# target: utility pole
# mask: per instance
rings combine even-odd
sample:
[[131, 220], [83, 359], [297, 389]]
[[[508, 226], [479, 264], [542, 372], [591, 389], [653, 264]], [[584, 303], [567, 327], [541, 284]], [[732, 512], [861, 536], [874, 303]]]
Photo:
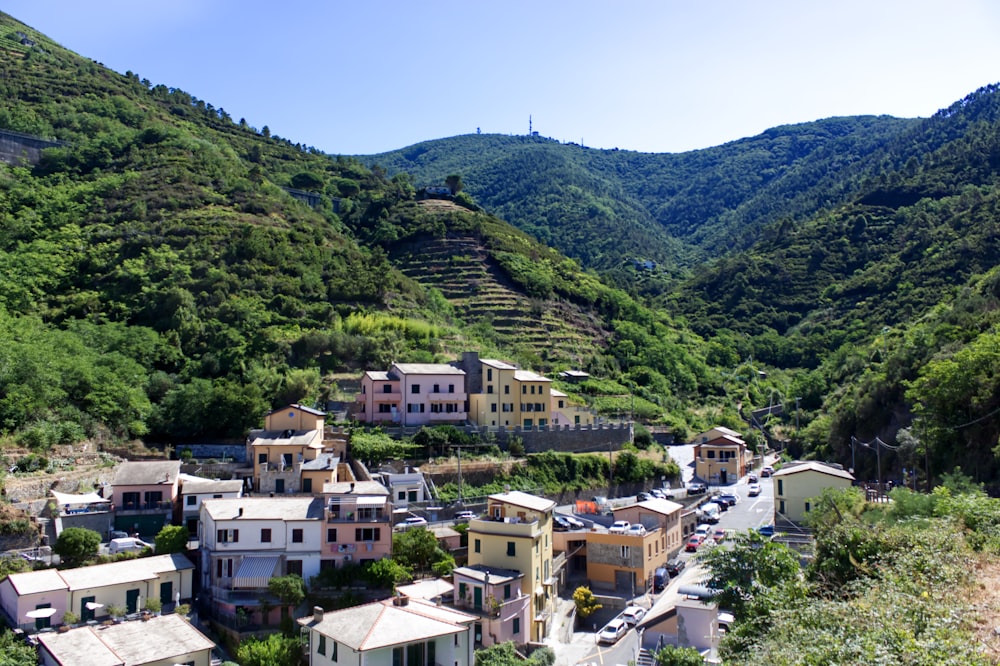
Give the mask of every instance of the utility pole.
[[458, 494], [457, 503], [460, 507], [462, 504], [462, 484], [461, 461], [461, 446], [453, 446], [457, 454], [457, 463], [458, 485]]

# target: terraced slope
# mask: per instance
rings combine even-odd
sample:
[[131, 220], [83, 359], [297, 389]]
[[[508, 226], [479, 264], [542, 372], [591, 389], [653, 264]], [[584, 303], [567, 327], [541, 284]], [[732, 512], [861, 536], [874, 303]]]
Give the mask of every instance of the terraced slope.
[[[606, 345], [610, 333], [602, 327], [599, 317], [572, 304], [553, 299], [543, 300], [531, 298], [520, 292], [495, 264], [477, 236], [449, 233], [446, 237], [421, 240], [395, 246], [391, 257], [396, 266], [409, 277], [426, 287], [437, 289], [451, 303], [457, 318], [474, 327], [487, 339], [512, 340], [518, 356], [535, 370], [547, 371], [554, 368], [584, 367], [595, 352]], [[429, 200], [421, 203], [427, 212], [452, 210], [451, 202]]]

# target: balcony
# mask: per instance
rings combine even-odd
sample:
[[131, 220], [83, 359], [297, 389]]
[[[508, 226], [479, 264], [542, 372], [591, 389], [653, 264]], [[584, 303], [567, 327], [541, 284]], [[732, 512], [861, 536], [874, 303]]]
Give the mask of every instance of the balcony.
[[431, 412], [429, 415], [429, 421], [438, 423], [445, 422], [449, 422], [464, 423], [467, 419], [467, 413], [464, 411], [458, 411], [456, 412]]
[[148, 502], [124, 502], [116, 508], [117, 515], [133, 514], [145, 512], [159, 512], [172, 511], [173, 507], [173, 503], [169, 501], [152, 501]]
[[387, 524], [391, 523], [391, 515], [387, 512], [379, 512], [375, 513], [350, 509], [352, 510], [335, 511], [327, 510], [326, 523], [349, 523], [353, 524], [358, 523], [380, 523]]
[[469, 531], [499, 535], [523, 537], [535, 537], [541, 534], [540, 522], [536, 519], [528, 521], [522, 520], [516, 517], [509, 517], [500, 519], [484, 518], [472, 519], [469, 523]]

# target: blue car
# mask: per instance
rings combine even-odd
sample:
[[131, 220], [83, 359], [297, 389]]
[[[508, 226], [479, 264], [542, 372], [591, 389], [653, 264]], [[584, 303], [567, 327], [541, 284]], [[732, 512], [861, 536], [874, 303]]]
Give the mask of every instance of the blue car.
[[770, 537], [774, 535], [774, 525], [772, 524], [757, 527], [757, 532], [763, 536]]

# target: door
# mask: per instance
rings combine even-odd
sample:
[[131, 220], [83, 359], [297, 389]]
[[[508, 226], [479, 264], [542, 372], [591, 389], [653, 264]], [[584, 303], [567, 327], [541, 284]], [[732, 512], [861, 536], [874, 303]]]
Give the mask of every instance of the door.
[[725, 469], [721, 469], [720, 472], [720, 484], [725, 485], [727, 482], [727, 470]]
[[302, 491], [305, 493], [312, 493], [312, 479], [308, 477], [302, 480]]
[[[35, 619], [35, 626], [36, 630], [40, 630], [51, 626], [51, 616], [47, 616], [43, 617], [39, 617]], [[45, 603], [36, 605], [35, 609], [38, 610], [38, 609], [51, 608], [51, 603]]]
[[162, 605], [165, 606], [173, 602], [173, 594], [172, 581], [168, 581], [160, 584], [160, 600]]
[[82, 622], [87, 622], [95, 619], [95, 610], [88, 608], [87, 603], [95, 603], [95, 595], [81, 598], [81, 607], [79, 615]]
[[482, 609], [483, 596], [483, 592], [482, 588], [478, 587], [473, 588], [474, 595], [473, 604], [474, 608], [478, 610]]
[[275, 479], [275, 493], [279, 494], [283, 494], [285, 491], [285, 483], [283, 479]]
[[140, 594], [140, 589], [126, 590], [126, 612], [130, 614], [138, 612], [138, 601]]

